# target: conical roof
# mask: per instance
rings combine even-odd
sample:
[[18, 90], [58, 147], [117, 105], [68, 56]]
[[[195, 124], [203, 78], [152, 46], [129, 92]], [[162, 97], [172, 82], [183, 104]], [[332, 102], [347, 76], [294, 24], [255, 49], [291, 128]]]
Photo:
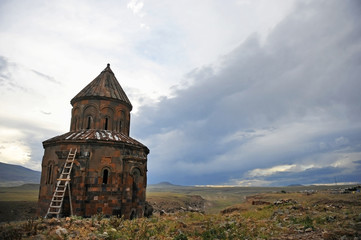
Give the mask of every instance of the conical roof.
[[107, 64], [107, 67], [91, 82], [74, 97], [71, 101], [72, 106], [76, 101], [87, 99], [109, 99], [118, 100], [129, 106], [131, 111], [132, 105], [124, 91], [117, 80], [114, 74], [110, 68], [110, 64]]
[[92, 143], [96, 142], [97, 143], [101, 142], [106, 143], [119, 143], [131, 145], [142, 148], [146, 149], [146, 152], [149, 153], [149, 149], [144, 145], [136, 140], [128, 136], [123, 133], [113, 131], [96, 129], [89, 129], [87, 130], [83, 129], [76, 131], [71, 131], [67, 133], [54, 137], [43, 142], [43, 146], [54, 144], [67, 142], [68, 143]]

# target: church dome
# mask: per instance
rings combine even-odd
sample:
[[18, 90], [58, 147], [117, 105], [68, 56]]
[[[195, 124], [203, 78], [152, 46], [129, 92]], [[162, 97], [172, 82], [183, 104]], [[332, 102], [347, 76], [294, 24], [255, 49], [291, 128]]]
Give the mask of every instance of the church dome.
[[126, 105], [132, 110], [132, 105], [128, 98], [126, 94], [119, 83], [110, 67], [110, 64], [107, 64], [107, 67], [91, 82], [84, 88], [71, 100], [71, 104], [74, 105], [74, 103], [81, 100], [90, 99], [109, 99], [119, 101]]

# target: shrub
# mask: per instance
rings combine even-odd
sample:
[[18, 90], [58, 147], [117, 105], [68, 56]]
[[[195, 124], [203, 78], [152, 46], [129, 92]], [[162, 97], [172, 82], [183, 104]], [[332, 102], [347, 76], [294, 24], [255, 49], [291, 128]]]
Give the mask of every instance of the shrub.
[[179, 234], [173, 238], [175, 239], [173, 240], [188, 240], [187, 236], [185, 234], [181, 233]]

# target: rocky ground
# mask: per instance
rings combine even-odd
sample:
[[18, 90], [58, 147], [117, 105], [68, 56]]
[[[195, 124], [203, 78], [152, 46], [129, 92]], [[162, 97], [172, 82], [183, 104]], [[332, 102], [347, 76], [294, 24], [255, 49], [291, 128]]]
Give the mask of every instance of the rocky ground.
[[[350, 192], [344, 193], [328, 191], [326, 192], [306, 192], [261, 194], [248, 197], [245, 203], [226, 208], [220, 214], [205, 214], [200, 211], [186, 211], [185, 205], [168, 208], [173, 204], [169, 203], [162, 206], [160, 202], [156, 203], [155, 209], [164, 210], [164, 214], [130, 221], [113, 217], [107, 218], [99, 214], [88, 219], [83, 219], [79, 217], [71, 217], [59, 219], [40, 219], [0, 224], [0, 239], [123, 239], [175, 239], [179, 240], [190, 239], [321, 239], [329, 240], [336, 239], [350, 239], [354, 240], [361, 239], [361, 196], [359, 192]], [[198, 203], [199, 205], [190, 206], [192, 209], [204, 205], [204, 200], [198, 196], [189, 196], [189, 199], [194, 199], [191, 204]]]
[[148, 197], [147, 200], [149, 203], [153, 208], [153, 213], [156, 215], [161, 215], [169, 213], [186, 212], [199, 212], [204, 213], [206, 201], [205, 199], [198, 195], [187, 195], [178, 198], [174, 197], [170, 199]]

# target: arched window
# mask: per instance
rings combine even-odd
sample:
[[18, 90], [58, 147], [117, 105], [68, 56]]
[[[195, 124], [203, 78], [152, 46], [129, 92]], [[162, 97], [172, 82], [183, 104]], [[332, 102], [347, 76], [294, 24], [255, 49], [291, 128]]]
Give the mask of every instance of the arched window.
[[108, 123], [109, 119], [110, 118], [106, 117], [104, 123], [104, 129], [107, 130], [108, 130]]
[[87, 125], [86, 129], [91, 129], [92, 119], [91, 115], [90, 117], [89, 115], [87, 118]]
[[135, 202], [137, 198], [138, 192], [139, 188], [138, 190], [138, 186], [140, 179], [140, 170], [137, 168], [135, 168], [132, 172], [133, 181], [132, 186], [132, 202]]
[[104, 169], [103, 172], [103, 177], [102, 184], [108, 184], [109, 172], [109, 170], [108, 169]]
[[78, 123], [78, 119], [76, 118], [75, 117], [74, 124], [74, 129], [77, 130], [78, 130], [78, 126], [77, 128]]
[[135, 202], [137, 198], [138, 189], [137, 184], [137, 183], [134, 179], [132, 186], [132, 202]]
[[53, 167], [53, 164], [49, 164], [47, 169], [47, 173], [46, 184], [52, 184]]
[[93, 129], [99, 126], [95, 126], [99, 110], [98, 109], [96, 105], [91, 104], [84, 106], [84, 109], [82, 117], [82, 129]]
[[122, 109], [120, 115], [119, 128], [119, 132], [123, 132], [124, 125], [125, 121], [125, 113]]
[[120, 120], [119, 123], [119, 132], [123, 131], [122, 130], [122, 120]]

